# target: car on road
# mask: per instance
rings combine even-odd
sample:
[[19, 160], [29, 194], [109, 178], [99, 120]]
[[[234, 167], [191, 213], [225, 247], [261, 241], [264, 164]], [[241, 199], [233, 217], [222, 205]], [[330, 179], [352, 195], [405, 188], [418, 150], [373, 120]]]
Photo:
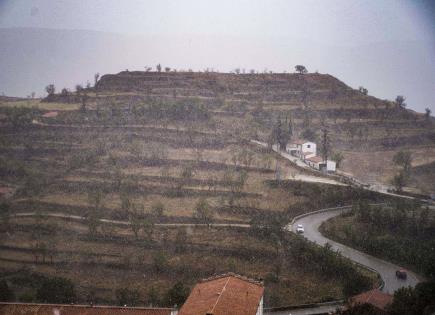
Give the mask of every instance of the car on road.
[[396, 277], [400, 279], [406, 279], [407, 277], [407, 272], [403, 269], [399, 269], [401, 270], [397, 270], [396, 273]]
[[298, 224], [297, 227], [296, 231], [298, 232], [296, 233], [304, 233], [304, 228], [302, 224]]

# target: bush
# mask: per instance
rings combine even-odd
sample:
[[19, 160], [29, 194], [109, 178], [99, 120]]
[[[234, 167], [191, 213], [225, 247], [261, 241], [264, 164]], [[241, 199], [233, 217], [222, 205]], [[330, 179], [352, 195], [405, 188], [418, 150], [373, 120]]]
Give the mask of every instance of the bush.
[[9, 288], [8, 283], [4, 280], [0, 280], [0, 301], [5, 302], [13, 301], [15, 298], [14, 292]]
[[75, 288], [73, 283], [68, 279], [57, 277], [48, 279], [44, 279], [37, 290], [37, 294], [36, 294], [38, 301], [45, 303], [71, 303], [75, 302], [76, 298]]
[[140, 300], [140, 295], [138, 290], [136, 289], [121, 288], [116, 290], [116, 298], [118, 305], [125, 306], [125, 305], [130, 306], [135, 306], [139, 304]]
[[189, 289], [184, 286], [182, 282], [178, 282], [170, 289], [169, 289], [165, 296], [165, 303], [167, 306], [171, 306], [171, 307], [175, 305], [179, 306], [183, 304], [187, 298], [189, 294]]

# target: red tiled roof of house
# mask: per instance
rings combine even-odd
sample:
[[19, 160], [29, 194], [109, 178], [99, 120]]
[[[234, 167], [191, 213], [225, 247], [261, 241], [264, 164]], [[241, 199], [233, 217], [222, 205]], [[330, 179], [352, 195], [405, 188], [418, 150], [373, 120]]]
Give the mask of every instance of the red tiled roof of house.
[[308, 142], [311, 142], [306, 140], [300, 139], [299, 140], [295, 140], [291, 142], [294, 144], [298, 144], [301, 145]]
[[323, 158], [319, 156], [315, 156], [313, 157], [307, 158], [307, 160], [315, 163], [319, 163], [323, 162]]
[[351, 298], [351, 303], [352, 305], [359, 304], [370, 304], [381, 310], [385, 310], [386, 306], [392, 302], [393, 298], [393, 296], [389, 294], [381, 292], [381, 291], [377, 289], [373, 289], [375, 290], [368, 291], [355, 296]]
[[48, 112], [42, 115], [42, 117], [47, 118], [55, 117], [59, 114], [58, 113], [57, 111], [51, 111], [49, 112]]
[[67, 305], [45, 304], [10, 303], [0, 303], [0, 315], [170, 315], [173, 310], [166, 308], [151, 308], [129, 307], [103, 306], [77, 305]]
[[261, 300], [263, 296], [264, 288], [262, 283], [252, 280], [231, 273], [212, 278], [206, 279], [196, 285], [189, 296], [185, 303], [179, 311], [179, 315], [204, 315], [208, 314], [219, 315], [255, 315], [259, 306]]
[[0, 194], [8, 194], [13, 192], [14, 190], [13, 188], [7, 187], [2, 186], [1, 188], [0, 186]]

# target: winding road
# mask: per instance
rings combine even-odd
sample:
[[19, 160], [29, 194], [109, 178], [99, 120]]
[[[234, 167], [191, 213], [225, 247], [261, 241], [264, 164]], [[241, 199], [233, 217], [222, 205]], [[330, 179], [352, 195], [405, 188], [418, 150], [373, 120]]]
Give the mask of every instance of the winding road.
[[[398, 279], [395, 275], [396, 270], [403, 269], [396, 265], [336, 242], [325, 237], [318, 231], [321, 224], [329, 219], [349, 210], [351, 207], [342, 207], [340, 208], [323, 209], [299, 216], [290, 224], [286, 227], [290, 231], [296, 233], [296, 226], [301, 223], [304, 227], [304, 237], [311, 241], [323, 246], [328, 242], [332, 247], [332, 249], [337, 250], [344, 256], [359, 264], [367, 267], [379, 273], [384, 283], [383, 291], [391, 294], [400, 287], [413, 286], [420, 282], [421, 278], [409, 270], [407, 280]], [[82, 221], [86, 219], [81, 216], [71, 215], [60, 213], [46, 213], [42, 216], [47, 216], [78, 221]], [[213, 223], [208, 226], [219, 227], [228, 227], [249, 228], [250, 224]], [[156, 226], [164, 226], [168, 227], [173, 226], [207, 226], [206, 224], [184, 223], [157, 223]], [[127, 221], [122, 221], [105, 219], [100, 219], [101, 222], [127, 226], [131, 224]], [[18, 213], [13, 216], [17, 217], [30, 217], [38, 215], [32, 211], [27, 213]]]
[[296, 234], [296, 228], [298, 224], [302, 224], [305, 230], [303, 235], [309, 240], [323, 246], [328, 242], [332, 247], [332, 249], [337, 250], [344, 256], [359, 264], [374, 270], [379, 273], [384, 283], [383, 291], [392, 294], [401, 287], [414, 286], [420, 281], [420, 277], [410, 271], [407, 272], [408, 275], [406, 280], [398, 279], [395, 275], [396, 270], [402, 269], [402, 267], [372, 256], [344, 245], [336, 242], [325, 237], [319, 232], [319, 227], [323, 222], [344, 212], [349, 210], [351, 208], [342, 208], [338, 209], [325, 211], [317, 211], [307, 215], [302, 216], [295, 220], [294, 220], [293, 224], [288, 226], [288, 229]]

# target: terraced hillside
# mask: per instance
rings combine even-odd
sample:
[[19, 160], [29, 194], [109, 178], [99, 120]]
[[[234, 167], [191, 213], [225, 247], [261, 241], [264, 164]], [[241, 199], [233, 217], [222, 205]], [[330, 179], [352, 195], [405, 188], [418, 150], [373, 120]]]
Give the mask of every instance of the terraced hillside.
[[[278, 116], [292, 118], [295, 137], [310, 128], [317, 135], [321, 119], [331, 131], [334, 149], [345, 152], [345, 166], [354, 172], [350, 157], [362, 151], [366, 154], [406, 148], [433, 150], [431, 120], [353, 90], [334, 78], [326, 75], [181, 73], [123, 72], [117, 75], [104, 75], [94, 87], [52, 94], [45, 99], [2, 99], [0, 106], [0, 165], [2, 201], [0, 263], [1, 277], [14, 289], [19, 300], [36, 300], [38, 279], [54, 275], [71, 279], [77, 288], [78, 300], [105, 303], [122, 303], [123, 292], [140, 298], [135, 304], [173, 305], [181, 300], [173, 292], [183, 292], [178, 281], [186, 287], [211, 274], [231, 271], [266, 280], [266, 305], [280, 305], [318, 301], [341, 297], [377, 284], [369, 273], [358, 271], [334, 253], [308, 245], [295, 236], [282, 236], [280, 228], [295, 215], [323, 207], [349, 203], [360, 198], [378, 202], [387, 198], [371, 192], [355, 190], [349, 187], [296, 182], [292, 179], [297, 175], [321, 176], [297, 168], [274, 153], [250, 143], [250, 139], [268, 140]], [[370, 129], [364, 136], [348, 136], [350, 130]], [[389, 127], [398, 141], [392, 142], [382, 134]], [[81, 218], [48, 217], [47, 214], [74, 215]], [[10, 218], [13, 213], [29, 213], [33, 216]], [[214, 226], [217, 224], [237, 224], [237, 227]], [[115, 224], [100, 219], [123, 221]], [[415, 170], [415, 178], [423, 172]]]
[[[292, 117], [295, 136], [301, 135], [305, 129], [310, 129], [319, 137], [320, 122], [325, 122], [329, 128], [334, 150], [343, 152], [345, 158], [342, 167], [344, 171], [370, 183], [380, 182], [386, 184], [390, 182], [396, 171], [391, 162], [393, 154], [400, 150], [411, 150], [414, 154], [414, 167], [432, 163], [435, 158], [434, 146], [435, 142], [434, 119], [429, 116], [414, 112], [390, 100], [381, 100], [351, 88], [330, 75], [318, 74], [241, 74], [207, 73], [183, 73], [129, 72], [125, 71], [115, 75], [104, 75], [97, 85], [97, 91], [113, 100], [129, 100], [131, 104], [151, 99], [176, 100], [186, 98], [197, 98], [216, 114], [236, 116], [240, 117], [229, 131], [236, 135], [243, 132], [245, 137], [251, 137], [267, 140], [276, 117]], [[435, 190], [433, 183], [417, 176], [409, 184], [416, 192], [430, 193]], [[434, 167], [429, 167], [430, 175], [435, 174]]]

